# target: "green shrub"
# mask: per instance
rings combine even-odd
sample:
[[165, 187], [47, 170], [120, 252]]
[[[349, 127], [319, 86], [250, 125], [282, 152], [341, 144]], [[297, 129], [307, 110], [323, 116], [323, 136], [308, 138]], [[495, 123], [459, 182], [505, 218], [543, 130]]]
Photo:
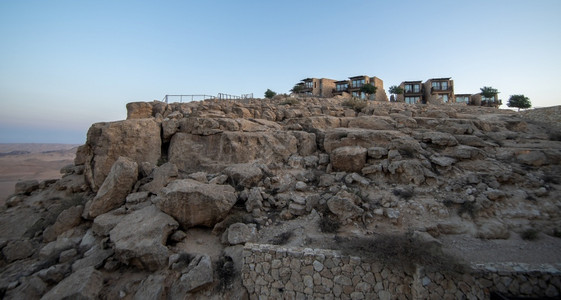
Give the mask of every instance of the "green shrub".
[[269, 89], [268, 88], [264, 94], [265, 97], [269, 99], [272, 99], [275, 95], [276, 97], [277, 93]]

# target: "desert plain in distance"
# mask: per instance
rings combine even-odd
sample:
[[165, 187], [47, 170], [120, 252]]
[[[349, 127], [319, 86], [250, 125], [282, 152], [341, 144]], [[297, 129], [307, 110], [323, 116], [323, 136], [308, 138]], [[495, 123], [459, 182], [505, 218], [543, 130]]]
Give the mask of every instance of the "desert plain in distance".
[[15, 184], [19, 181], [30, 180], [34, 179], [40, 181], [50, 179], [57, 179], [61, 178], [60, 168], [73, 163], [78, 144], [37, 144], [33, 143], [21, 144], [10, 144], [0, 143], [0, 205], [3, 205], [6, 199], [14, 193]]

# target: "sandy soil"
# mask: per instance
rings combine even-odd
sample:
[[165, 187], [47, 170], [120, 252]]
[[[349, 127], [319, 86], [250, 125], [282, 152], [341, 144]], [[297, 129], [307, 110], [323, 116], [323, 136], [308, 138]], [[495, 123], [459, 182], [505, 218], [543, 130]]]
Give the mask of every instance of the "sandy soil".
[[[74, 159], [77, 145], [51, 144], [0, 144], [0, 205], [3, 204], [7, 197], [14, 193], [15, 184], [19, 181], [35, 179], [39, 181], [49, 179], [56, 179], [61, 178], [60, 169], [68, 164], [72, 164]], [[24, 151], [29, 153], [24, 154], [6, 155], [13, 151]]]

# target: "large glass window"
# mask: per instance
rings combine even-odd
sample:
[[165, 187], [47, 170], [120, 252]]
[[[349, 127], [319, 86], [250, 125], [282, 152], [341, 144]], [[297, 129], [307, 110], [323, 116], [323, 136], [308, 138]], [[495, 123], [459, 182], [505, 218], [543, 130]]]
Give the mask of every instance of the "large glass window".
[[365, 79], [354, 79], [351, 84], [352, 88], [358, 88], [363, 87], [361, 86], [365, 84]]
[[469, 96], [457, 96], [456, 98], [456, 102], [459, 103], [469, 103]]
[[342, 91], [346, 91], [348, 88], [348, 83], [340, 83], [336, 85], [336, 91], [340, 92]]
[[406, 84], [405, 87], [404, 91], [405, 93], [409, 93], [413, 91], [413, 85], [410, 84]]
[[420, 91], [420, 85], [418, 84], [406, 84], [405, 87], [404, 92], [407, 93], [419, 93]]
[[415, 104], [419, 102], [420, 102], [420, 97], [416, 96], [418, 97], [405, 97], [405, 102], [409, 104]]
[[313, 82], [311, 81], [306, 81], [305, 83], [305, 87], [308, 88], [310, 88], [310, 90], [313, 86]]
[[413, 92], [417, 93], [420, 92], [420, 86], [419, 84], [415, 84], [414, 86], [413, 84]]
[[433, 81], [431, 84], [433, 90], [448, 90], [448, 82], [446, 81]]
[[442, 95], [442, 100], [445, 104], [446, 103], [449, 101], [449, 96], [447, 94], [443, 94], [445, 95]]

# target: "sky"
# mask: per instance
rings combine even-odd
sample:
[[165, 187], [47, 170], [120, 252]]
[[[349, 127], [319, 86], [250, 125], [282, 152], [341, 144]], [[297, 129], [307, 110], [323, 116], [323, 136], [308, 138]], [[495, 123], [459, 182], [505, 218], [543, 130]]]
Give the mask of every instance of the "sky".
[[161, 100], [167, 94], [252, 94], [262, 98], [266, 88], [284, 94], [303, 78], [314, 77], [341, 80], [358, 75], [375, 76], [382, 79], [386, 89], [403, 81], [445, 77], [453, 77], [456, 93], [478, 93], [483, 85], [499, 89], [504, 104], [511, 95], [522, 94], [529, 97], [534, 107], [561, 105], [560, 81], [561, 77], [561, 1], [556, 0], [382, 1], [291, 1], [125, 1], [47, 1], [7, 0], [0, 3], [0, 143], [85, 143], [88, 128], [94, 123], [126, 119], [126, 102]]

